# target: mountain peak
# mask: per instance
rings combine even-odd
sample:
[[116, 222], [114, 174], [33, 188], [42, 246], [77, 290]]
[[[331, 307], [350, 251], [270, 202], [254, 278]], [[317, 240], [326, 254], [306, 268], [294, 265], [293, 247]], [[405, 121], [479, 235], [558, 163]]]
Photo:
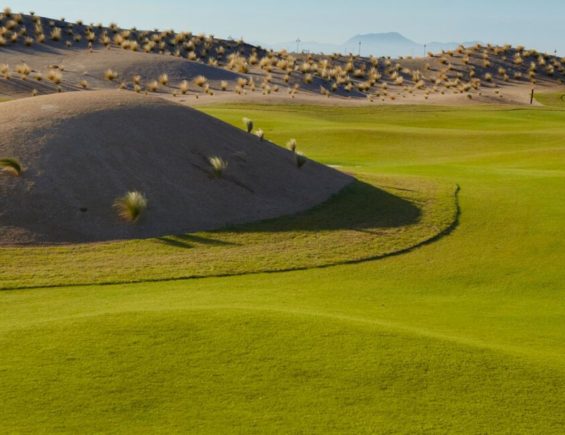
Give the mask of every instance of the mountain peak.
[[415, 42], [407, 38], [401, 34], [397, 32], [388, 32], [384, 33], [375, 33], [363, 34], [357, 35], [349, 40], [346, 44], [361, 42], [371, 44], [380, 44], [378, 43], [387, 44], [415, 44]]

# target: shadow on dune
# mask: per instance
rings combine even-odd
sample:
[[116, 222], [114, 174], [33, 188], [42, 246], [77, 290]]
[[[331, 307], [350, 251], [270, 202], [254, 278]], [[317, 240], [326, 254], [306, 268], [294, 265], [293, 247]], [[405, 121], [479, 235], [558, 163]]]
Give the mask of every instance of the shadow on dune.
[[229, 227], [225, 229], [214, 231], [208, 234], [220, 234], [224, 232], [281, 232], [304, 231], [335, 231], [347, 229], [352, 230], [378, 232], [379, 228], [390, 228], [407, 226], [419, 222], [421, 215], [421, 210], [413, 203], [366, 183], [360, 181], [356, 181], [326, 202], [306, 212], [291, 216], [245, 225]]

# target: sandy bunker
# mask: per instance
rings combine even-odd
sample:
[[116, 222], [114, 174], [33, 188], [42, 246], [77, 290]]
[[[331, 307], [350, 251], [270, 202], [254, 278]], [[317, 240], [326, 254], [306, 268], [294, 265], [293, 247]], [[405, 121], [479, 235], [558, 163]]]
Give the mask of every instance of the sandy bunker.
[[[152, 237], [219, 228], [229, 225], [256, 221], [303, 211], [325, 201], [352, 181], [351, 177], [312, 161], [298, 169], [290, 152], [195, 110], [157, 98], [122, 91], [70, 92], [68, 93], [19, 100], [0, 104], [0, 157], [17, 157], [24, 167], [23, 176], [15, 177], [0, 173], [0, 244], [69, 243]], [[138, 224], [130, 224], [120, 220], [112, 206], [116, 198], [130, 191], [142, 191], [150, 203]], [[209, 156], [220, 156], [230, 165], [222, 178], [214, 178], [208, 160]]]

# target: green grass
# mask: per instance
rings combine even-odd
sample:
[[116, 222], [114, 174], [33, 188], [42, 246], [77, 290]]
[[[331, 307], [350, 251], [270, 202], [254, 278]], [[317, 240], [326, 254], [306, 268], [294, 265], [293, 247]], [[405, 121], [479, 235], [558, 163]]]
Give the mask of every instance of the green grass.
[[[7, 289], [86, 284], [103, 284], [233, 275], [302, 269], [339, 264], [386, 256], [411, 249], [436, 238], [455, 225], [458, 211], [454, 185], [445, 183], [431, 182], [423, 178], [401, 179], [392, 177], [366, 178], [374, 184], [359, 182], [355, 183], [319, 207], [298, 215], [217, 231], [164, 237], [152, 239], [51, 247], [26, 247], [0, 248], [0, 289]], [[383, 190], [374, 186], [383, 185]]]
[[[429, 178], [437, 186], [460, 185], [461, 224], [449, 236], [405, 254], [364, 263], [282, 273], [164, 282], [8, 291], [0, 293], [0, 392], [0, 426], [4, 432], [52, 432], [347, 433], [562, 433], [564, 424], [565, 344], [565, 228], [565, 112], [555, 108], [436, 108], [432, 107], [354, 108], [250, 106], [206, 107], [206, 111], [240, 127], [242, 116], [250, 116], [272, 141], [282, 144], [294, 136], [307, 156], [377, 179], [383, 189], [386, 179], [410, 183]], [[109, 260], [105, 255], [91, 257], [82, 267], [95, 269]], [[339, 239], [330, 248], [320, 249], [318, 255], [341, 246]], [[294, 253], [290, 249], [286, 254], [291, 263]]]
[[563, 92], [543, 93], [538, 93], [535, 95], [535, 99], [542, 104], [546, 106], [552, 107], [565, 108], [565, 89]]

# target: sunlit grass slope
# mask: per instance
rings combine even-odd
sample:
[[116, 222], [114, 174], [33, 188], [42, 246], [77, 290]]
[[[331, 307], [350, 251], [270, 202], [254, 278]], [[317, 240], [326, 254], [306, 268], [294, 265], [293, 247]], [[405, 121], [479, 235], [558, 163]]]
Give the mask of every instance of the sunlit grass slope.
[[546, 106], [553, 107], [565, 108], [565, 88], [562, 92], [540, 93], [536, 93], [535, 99], [540, 103]]
[[311, 157], [367, 176], [424, 177], [461, 186], [461, 225], [447, 237], [403, 255], [361, 264], [293, 272], [159, 283], [6, 291], [0, 294], [0, 392], [0, 428], [6, 432], [136, 432], [145, 431], [213, 433], [562, 433], [564, 424], [565, 346], [565, 227], [565, 112], [555, 108], [347, 108], [238, 106], [206, 108], [207, 112], [239, 125], [245, 115], [278, 144], [296, 136], [299, 148]]
[[49, 286], [126, 283], [201, 277], [237, 275], [261, 272], [287, 271], [355, 262], [401, 253], [437, 239], [457, 226], [458, 206], [458, 187], [445, 182], [439, 183], [423, 178], [408, 179], [396, 177], [365, 177], [365, 181], [354, 182], [325, 203], [303, 213], [267, 221], [202, 233], [166, 236], [154, 239], [120, 241], [105, 243], [42, 247], [0, 247], [0, 262], [4, 264], [0, 274], [0, 290]]

